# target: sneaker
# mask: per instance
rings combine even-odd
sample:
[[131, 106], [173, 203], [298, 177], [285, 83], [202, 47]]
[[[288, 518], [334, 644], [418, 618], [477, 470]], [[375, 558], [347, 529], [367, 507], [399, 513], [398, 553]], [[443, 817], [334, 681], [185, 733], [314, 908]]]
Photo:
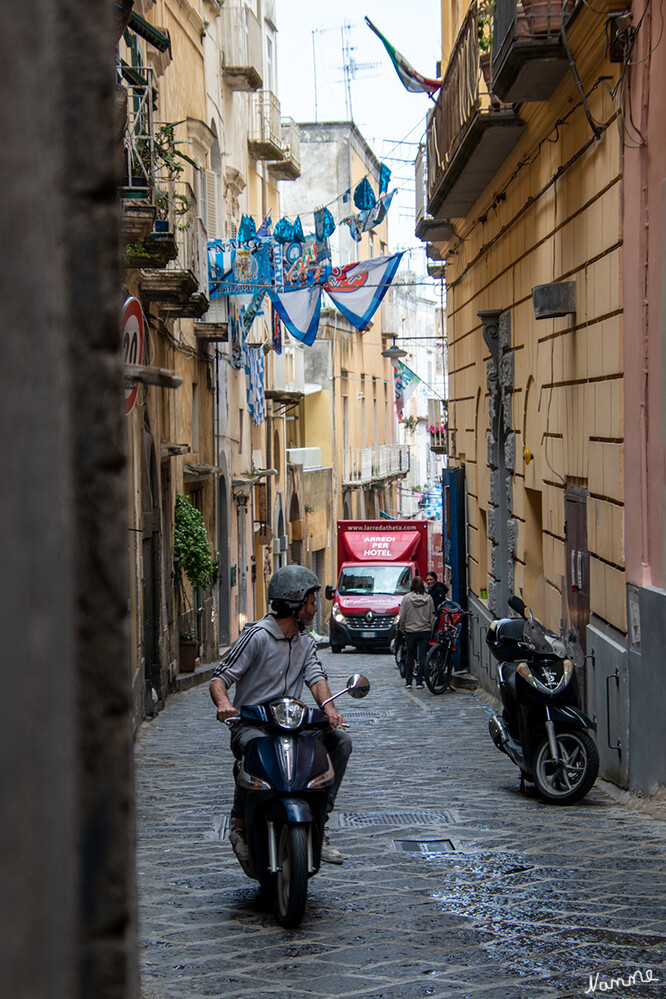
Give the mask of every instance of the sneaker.
[[412, 682], [407, 681], [405, 684], [405, 687], [411, 689], [412, 687]]
[[416, 684], [416, 688], [419, 689], [423, 689], [424, 685], [422, 682], [417, 682]]
[[238, 859], [246, 861], [249, 859], [249, 853], [247, 841], [246, 828], [232, 828], [229, 834], [229, 841]]
[[329, 838], [326, 833], [323, 838], [321, 849], [321, 860], [327, 863], [339, 865], [343, 864], [344, 858], [342, 853], [330, 844]]

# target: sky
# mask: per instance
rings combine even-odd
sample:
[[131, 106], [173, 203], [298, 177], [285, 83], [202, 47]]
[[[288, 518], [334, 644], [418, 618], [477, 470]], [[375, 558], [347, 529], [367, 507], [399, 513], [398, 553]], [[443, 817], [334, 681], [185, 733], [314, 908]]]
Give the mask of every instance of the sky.
[[[399, 188], [389, 211], [389, 235], [391, 250], [414, 247], [406, 264], [419, 273], [425, 272], [425, 247], [414, 235], [414, 159], [425, 132], [425, 117], [433, 102], [425, 95], [406, 92], [381, 41], [363, 22], [366, 15], [422, 76], [435, 77], [437, 61], [441, 58], [440, 0], [338, 0], [331, 4], [315, 0], [275, 0], [278, 35], [278, 91], [282, 115], [302, 122], [348, 120], [350, 99], [353, 120], [374, 152], [393, 171], [389, 189]], [[349, 93], [344, 81], [344, 61], [357, 70], [350, 74]]]

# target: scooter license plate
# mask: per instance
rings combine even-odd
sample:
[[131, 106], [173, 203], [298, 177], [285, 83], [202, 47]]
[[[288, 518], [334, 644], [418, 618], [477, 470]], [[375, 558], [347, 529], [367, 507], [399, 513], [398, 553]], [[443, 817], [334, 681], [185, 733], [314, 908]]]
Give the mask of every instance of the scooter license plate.
[[376, 631], [365, 631], [361, 632], [361, 637], [365, 639], [373, 639], [377, 637], [377, 635]]

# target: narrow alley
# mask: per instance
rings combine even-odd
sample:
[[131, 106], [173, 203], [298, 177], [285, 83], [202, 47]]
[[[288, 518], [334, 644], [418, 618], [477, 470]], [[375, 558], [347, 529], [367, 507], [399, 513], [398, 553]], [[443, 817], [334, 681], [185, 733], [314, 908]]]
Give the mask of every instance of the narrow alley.
[[269, 904], [241, 871], [226, 838], [232, 783], [227, 730], [217, 723], [205, 684], [169, 700], [163, 713], [141, 727], [136, 749], [142, 994], [145, 999], [199, 999], [203, 996], [342, 999], [565, 999], [609, 991], [630, 999], [666, 997], [665, 820], [624, 805], [619, 794], [600, 780], [585, 801], [566, 809], [544, 804], [532, 793], [520, 794], [517, 768], [496, 751], [488, 735], [485, 694], [458, 690], [434, 698], [427, 689], [406, 691], [390, 656], [321, 652], [333, 690], [355, 670], [368, 674], [373, 688], [365, 701], [339, 703], [350, 725], [355, 748], [331, 823], [331, 840], [346, 856], [344, 867], [324, 867], [310, 882], [307, 912], [299, 930], [283, 930], [275, 921]]

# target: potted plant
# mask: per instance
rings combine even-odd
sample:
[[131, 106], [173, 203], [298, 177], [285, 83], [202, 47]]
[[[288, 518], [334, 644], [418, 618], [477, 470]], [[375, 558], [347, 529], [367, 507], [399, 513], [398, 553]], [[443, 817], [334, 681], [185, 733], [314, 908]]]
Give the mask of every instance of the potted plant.
[[181, 672], [194, 672], [198, 653], [198, 644], [195, 631], [191, 629], [189, 630], [181, 630], [179, 640], [179, 667]]

